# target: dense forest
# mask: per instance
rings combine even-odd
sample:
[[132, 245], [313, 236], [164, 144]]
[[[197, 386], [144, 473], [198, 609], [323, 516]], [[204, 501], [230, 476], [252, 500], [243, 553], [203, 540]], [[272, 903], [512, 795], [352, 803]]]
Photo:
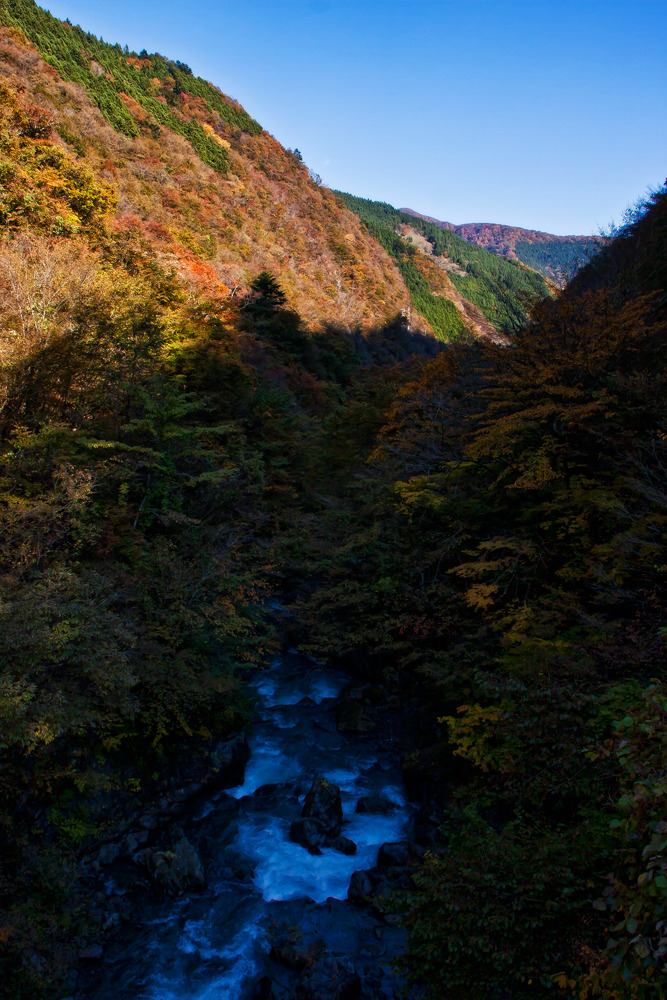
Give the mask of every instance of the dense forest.
[[558, 283], [562, 284], [574, 275], [594, 254], [594, 248], [590, 240], [573, 240], [568, 242], [560, 241], [545, 241], [538, 243], [518, 240], [515, 245], [515, 251], [518, 259], [534, 269], [549, 275], [553, 274]]
[[548, 294], [547, 282], [535, 272], [469, 243], [449, 230], [425, 219], [396, 210], [390, 205], [338, 192], [345, 204], [357, 213], [372, 234], [385, 248], [396, 261], [410, 291], [414, 308], [428, 319], [434, 330], [445, 340], [459, 337], [466, 326], [448, 298], [429, 287], [429, 272], [424, 273], [423, 254], [414, 246], [409, 231], [415, 231], [426, 239], [435, 257], [445, 259], [456, 266], [448, 268], [448, 277], [459, 292], [470, 302], [501, 332], [510, 332], [526, 319], [526, 311], [534, 301]]
[[[253, 725], [253, 706], [246, 682], [286, 643], [365, 682], [368, 697], [402, 720], [406, 787], [416, 809], [414, 858], [389, 897], [372, 900], [376, 912], [398, 913], [409, 937], [400, 968], [413, 995], [434, 1000], [541, 1000], [545, 997], [662, 1000], [667, 997], [666, 486], [667, 191], [663, 190], [560, 293], [547, 297], [541, 277], [389, 207], [343, 196], [360, 221], [244, 113], [177, 63], [105, 45], [23, 1], [5, 1], [0, 68], [0, 564], [0, 976], [10, 1000], [56, 1000], [75, 990], [73, 972], [87, 945], [116, 932], [89, 903], [96, 851], [164, 795], [174, 773], [182, 785], [197, 781], [214, 746]], [[453, 265], [446, 278], [494, 324], [502, 337], [471, 338], [461, 310], [431, 289], [431, 262], [395, 230], [407, 224]], [[271, 195], [287, 199], [290, 186], [309, 215], [268, 221]], [[408, 320], [407, 285], [414, 306], [446, 344]], [[166, 81], [177, 98], [149, 103]], [[288, 634], [273, 610], [277, 601], [289, 616]], [[155, 122], [167, 153], [156, 163]], [[288, 244], [303, 263], [285, 263]]]

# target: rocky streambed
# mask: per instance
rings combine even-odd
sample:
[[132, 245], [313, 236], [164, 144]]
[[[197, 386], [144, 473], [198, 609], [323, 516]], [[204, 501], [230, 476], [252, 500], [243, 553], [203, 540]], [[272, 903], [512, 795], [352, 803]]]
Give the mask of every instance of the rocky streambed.
[[119, 844], [102, 846], [95, 864], [98, 882], [94, 904], [101, 912], [108, 939], [81, 952], [78, 999], [92, 1000], [392, 1000], [404, 985], [393, 966], [404, 945], [404, 932], [391, 897], [398, 888], [409, 887], [411, 869], [423, 851], [410, 840], [414, 809], [406, 800], [391, 714], [373, 709], [373, 692], [355, 690], [346, 675], [327, 670], [291, 652], [256, 679], [257, 715], [247, 746], [242, 739], [219, 750], [218, 782], [233, 786], [217, 790], [211, 781], [185, 790], [179, 802], [166, 803], [162, 820], [148, 814]]

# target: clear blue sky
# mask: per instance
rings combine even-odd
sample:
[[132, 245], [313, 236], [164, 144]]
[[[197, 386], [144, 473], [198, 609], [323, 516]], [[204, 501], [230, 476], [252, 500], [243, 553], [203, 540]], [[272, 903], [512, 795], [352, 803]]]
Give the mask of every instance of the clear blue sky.
[[331, 186], [454, 222], [501, 222], [560, 234], [593, 232], [620, 218], [625, 207], [665, 180], [667, 173], [667, 0], [312, 0], [121, 0], [97, 5], [81, 0], [42, 0], [52, 12], [114, 42], [180, 59], [235, 98], [285, 146], [300, 148], [306, 162]]

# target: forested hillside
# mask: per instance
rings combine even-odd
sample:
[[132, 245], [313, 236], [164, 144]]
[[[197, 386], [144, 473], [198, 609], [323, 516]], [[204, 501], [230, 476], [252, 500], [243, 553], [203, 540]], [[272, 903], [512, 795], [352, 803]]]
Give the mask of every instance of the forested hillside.
[[534, 302], [549, 294], [546, 282], [536, 273], [472, 245], [438, 224], [397, 210], [389, 205], [337, 192], [348, 207], [357, 213], [368, 229], [396, 261], [411, 295], [414, 308], [428, 319], [435, 332], [444, 339], [460, 336], [466, 330], [494, 338], [494, 333], [509, 333], [524, 321]]
[[[229, 769], [238, 785], [254, 713], [247, 681], [283, 648], [294, 646], [354, 681], [332, 732], [364, 733], [371, 709], [400, 737], [404, 776], [416, 816], [402, 863], [386, 864], [382, 883], [362, 871], [360, 899], [389, 930], [402, 921], [409, 935], [402, 966], [413, 996], [436, 1000], [667, 999], [666, 720], [667, 194], [664, 190], [562, 292], [548, 298], [538, 275], [387, 206], [345, 196], [362, 222], [241, 110], [178, 63], [106, 45], [22, 0], [4, 0], [0, 10], [0, 532], [0, 980], [10, 1000], [86, 999], [77, 970], [95, 963], [117, 934], [133, 932], [129, 896], [174, 892], [175, 851], [155, 847], [161, 825], [184, 821], [188, 799], [218, 792]], [[121, 841], [131, 875], [112, 911], [105, 892]], [[404, 285], [414, 304], [447, 345], [416, 325]], [[492, 331], [477, 339], [464, 334], [484, 321]], [[375, 996], [355, 971], [358, 996]]]
[[302, 599], [303, 640], [316, 655], [335, 657], [392, 691], [397, 710], [412, 715], [415, 739], [404, 765], [408, 786], [421, 804], [418, 837], [432, 849], [406, 898], [406, 922], [411, 935], [405, 968], [432, 1000], [551, 996], [637, 998], [667, 997], [666, 741], [665, 546], [667, 263], [667, 192], [661, 191], [636, 223], [626, 228], [557, 299], [544, 301], [508, 347], [485, 342], [445, 351], [404, 384], [386, 411], [362, 473], [345, 497], [354, 518], [342, 533], [337, 512], [328, 519], [337, 544], [300, 552], [297, 575], [317, 566], [315, 590]]
[[55, 18], [29, 0], [1, 0], [0, 25], [4, 25], [1, 72], [8, 92], [5, 98], [6, 119], [21, 143], [4, 146], [2, 221], [12, 230], [29, 224], [51, 235], [87, 240], [82, 224], [101, 205], [86, 203], [84, 181], [64, 176], [71, 172], [114, 192], [113, 201], [104, 208], [114, 230], [148, 247], [166, 270], [177, 274], [193, 298], [202, 295], [225, 301], [247, 290], [251, 280], [264, 268], [279, 276], [290, 303], [308, 323], [320, 329], [331, 320], [349, 329], [367, 329], [394, 317], [410, 304], [403, 282], [389, 257], [329, 192], [312, 181], [304, 164], [269, 135], [236, 103], [209, 84], [193, 75], [187, 66], [156, 54], [131, 53]]
[[571, 236], [558, 236], [538, 231], [528, 230], [513, 226], [485, 223], [470, 223], [457, 226], [416, 212], [406, 207], [400, 211], [453, 232], [466, 240], [507, 258], [520, 261], [542, 274], [561, 288], [590, 259], [605, 241], [603, 237]]

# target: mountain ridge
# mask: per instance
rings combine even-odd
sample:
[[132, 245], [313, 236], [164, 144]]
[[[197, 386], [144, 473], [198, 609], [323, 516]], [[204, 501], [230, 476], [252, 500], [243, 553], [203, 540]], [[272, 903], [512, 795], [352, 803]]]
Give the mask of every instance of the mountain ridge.
[[[452, 232], [468, 241], [509, 259], [519, 260], [538, 271], [560, 287], [571, 277], [573, 272], [588, 261], [593, 253], [599, 249], [600, 241], [597, 237], [581, 235], [557, 235], [510, 225], [495, 223], [467, 223], [458, 225], [423, 214], [409, 208], [401, 208], [400, 211]], [[542, 252], [529, 249], [536, 245], [543, 245]]]

